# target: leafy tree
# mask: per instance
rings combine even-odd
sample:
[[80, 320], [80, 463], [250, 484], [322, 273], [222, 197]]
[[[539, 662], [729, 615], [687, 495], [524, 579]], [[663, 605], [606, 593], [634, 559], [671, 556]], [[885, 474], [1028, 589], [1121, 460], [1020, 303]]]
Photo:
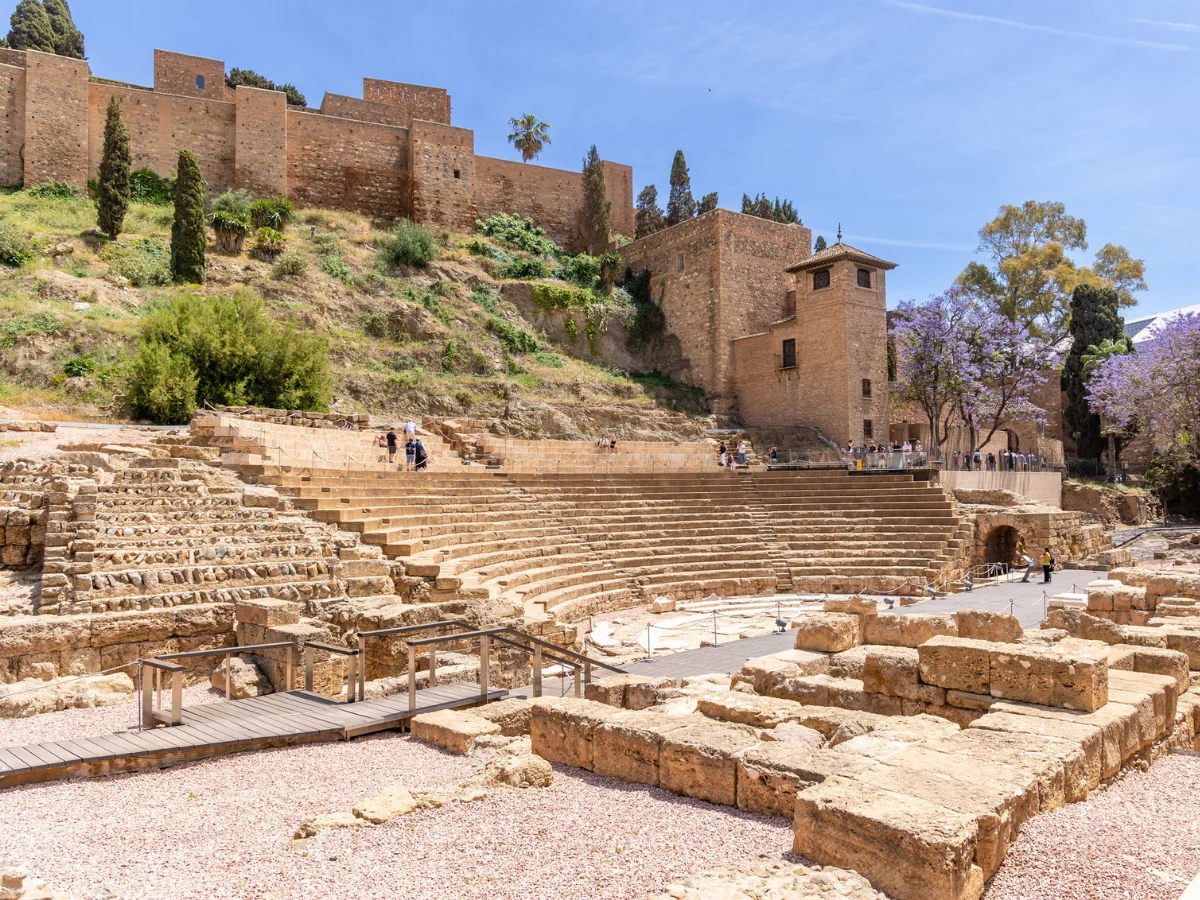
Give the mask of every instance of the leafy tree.
[[744, 192], [742, 200], [742, 213], [768, 219], [771, 218], [771, 204], [769, 200], [765, 195], [760, 193], [754, 199]]
[[552, 143], [549, 133], [550, 126], [532, 114], [526, 114], [518, 118], [510, 119], [511, 132], [507, 140], [521, 152], [523, 162], [527, 163], [538, 156], [546, 146]]
[[288, 105], [299, 107], [307, 107], [305, 96], [292, 84], [278, 84], [250, 69], [240, 69], [235, 67], [230, 69], [226, 77], [226, 84], [231, 89], [235, 89], [240, 85], [267, 90], [280, 91], [286, 95]]
[[[1115, 356], [1133, 353], [1133, 343], [1122, 337], [1115, 340], [1106, 338], [1097, 345], [1091, 345], [1081, 357], [1082, 365], [1082, 376], [1085, 383], [1090, 380], [1103, 364], [1109, 359]], [[1108, 422], [1106, 417], [1101, 417], [1101, 430], [1106, 437], [1108, 453], [1107, 472], [1110, 479], [1116, 475], [1116, 429]]]
[[178, 158], [171, 244], [171, 274], [177, 282], [202, 283], [206, 273], [206, 259], [207, 237], [205, 215], [205, 200], [207, 188], [194, 153], [187, 149], [182, 149]]
[[825, 239], [822, 235], [818, 235], [814, 242], [813, 252], [816, 253], [827, 249], [827, 244]]
[[665, 227], [665, 220], [663, 211], [657, 204], [657, 189], [655, 185], [651, 184], [643, 188], [637, 197], [635, 218], [636, 226], [635, 237], [642, 238], [661, 230]]
[[612, 203], [607, 197], [603, 168], [596, 146], [592, 145], [584, 159], [582, 170], [583, 202], [579, 217], [580, 230], [587, 253], [593, 256], [604, 251], [607, 247], [609, 239]]
[[55, 34], [52, 21], [44, 6], [37, 0], [20, 0], [10, 19], [11, 28], [7, 36], [7, 43], [14, 50], [31, 50], [49, 53], [55, 53]]
[[673, 160], [670, 176], [670, 189], [666, 212], [666, 226], [672, 226], [695, 216], [697, 205], [692, 195], [689, 171], [682, 150], [677, 150]]
[[131, 157], [129, 133], [122, 120], [119, 102], [115, 94], [108, 103], [102, 155], [98, 175], [97, 198], [98, 226], [114, 241], [121, 231], [131, 198], [130, 176], [131, 172]]
[[66, 0], [43, 0], [43, 6], [50, 18], [51, 26], [54, 33], [54, 51], [57, 55], [85, 59], [83, 36], [75, 26]]
[[752, 198], [747, 194], [743, 194], [742, 205], [743, 214], [753, 215], [758, 217], [785, 224], [803, 224], [790, 199], [781, 201], [777, 196], [773, 203], [765, 194], [761, 193]]
[[1098, 459], [1105, 442], [1101, 432], [1100, 418], [1088, 405], [1083, 358], [1090, 348], [1101, 344], [1106, 340], [1114, 341], [1122, 338], [1124, 322], [1119, 312], [1120, 298], [1116, 288], [1081, 285], [1071, 293], [1069, 330], [1071, 345], [1065, 360], [1062, 379], [1067, 398], [1064, 417], [1070, 433], [1079, 435], [1076, 440], [1078, 456]]
[[1055, 345], [1064, 338], [1069, 326], [1069, 298], [1075, 287], [1084, 284], [1116, 287], [1124, 305], [1133, 304], [1132, 292], [1145, 289], [1143, 261], [1131, 258], [1126, 248], [1110, 244], [1100, 249], [1094, 267], [1077, 267], [1066, 251], [1087, 249], [1085, 221], [1066, 214], [1064, 203], [1027, 201], [1021, 206], [1002, 206], [998, 216], [980, 230], [979, 252], [987, 257], [987, 263], [970, 262], [958, 280], [971, 296], [988, 303], [1014, 321], [1022, 322], [1033, 332]]
[[698, 205], [697, 214], [703, 214], [715, 210], [718, 205], [718, 193], [714, 191], [703, 195]]

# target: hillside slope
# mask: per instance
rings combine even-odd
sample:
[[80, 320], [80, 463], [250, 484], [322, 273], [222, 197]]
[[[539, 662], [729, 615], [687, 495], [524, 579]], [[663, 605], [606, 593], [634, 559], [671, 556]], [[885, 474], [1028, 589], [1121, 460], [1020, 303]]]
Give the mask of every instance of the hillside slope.
[[[260, 294], [273, 316], [328, 336], [335, 389], [332, 409], [388, 417], [435, 415], [489, 419], [495, 431], [533, 437], [587, 437], [610, 433], [626, 438], [694, 438], [711, 425], [700, 390], [654, 375], [633, 375], [589, 361], [588, 340], [562, 346], [539, 333], [501, 293], [505, 263], [526, 261], [537, 270], [535, 255], [474, 234], [435, 233], [437, 256], [425, 269], [385, 268], [377, 256], [386, 225], [349, 213], [302, 208], [288, 231], [286, 255], [294, 275], [249, 253], [224, 254], [209, 246], [207, 283], [185, 288], [169, 284], [166, 276], [172, 207], [133, 203], [123, 233], [115, 244], [94, 233], [94, 204], [86, 197], [59, 196], [37, 189], [0, 194], [0, 254], [25, 242], [33, 257], [18, 266], [0, 266], [0, 405], [25, 415], [59, 419], [129, 419], [124, 387], [144, 313], [183, 290], [212, 295], [243, 289]], [[571, 287], [550, 278], [538, 280], [552, 287]]]

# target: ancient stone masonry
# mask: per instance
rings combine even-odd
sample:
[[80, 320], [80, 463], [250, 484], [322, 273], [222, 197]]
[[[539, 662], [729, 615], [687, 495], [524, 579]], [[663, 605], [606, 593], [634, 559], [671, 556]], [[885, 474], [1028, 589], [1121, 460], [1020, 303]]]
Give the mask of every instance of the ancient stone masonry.
[[[476, 218], [503, 211], [534, 216], [561, 245], [579, 249], [578, 215], [583, 196], [580, 173], [475, 157], [473, 131], [450, 125], [450, 97], [443, 89], [364, 78], [363, 99], [326, 95], [320, 110], [288, 109], [283, 93], [246, 87], [226, 88], [223, 61], [155, 50], [153, 89], [90, 78], [86, 62], [39, 52], [4, 50], [0, 55], [0, 183], [26, 186], [55, 179], [83, 187], [97, 172], [102, 149], [105, 109], [110, 98], [117, 97], [130, 133], [135, 168], [146, 166], [165, 176], [174, 172], [179, 149], [192, 149], [212, 190], [241, 187], [256, 195], [284, 194], [298, 203], [344, 209], [387, 218], [406, 216], [434, 224], [472, 230]], [[634, 234], [632, 171], [628, 166], [604, 162], [615, 232]]]

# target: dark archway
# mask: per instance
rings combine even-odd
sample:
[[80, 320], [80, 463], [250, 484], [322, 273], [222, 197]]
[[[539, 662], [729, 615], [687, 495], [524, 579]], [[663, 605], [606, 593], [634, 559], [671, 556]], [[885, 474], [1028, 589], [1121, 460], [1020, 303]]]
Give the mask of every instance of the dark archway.
[[986, 539], [984, 549], [984, 562], [988, 564], [1000, 564], [1010, 568], [1018, 564], [1020, 545], [1020, 535], [1016, 528], [1009, 526], [998, 526], [989, 533]]

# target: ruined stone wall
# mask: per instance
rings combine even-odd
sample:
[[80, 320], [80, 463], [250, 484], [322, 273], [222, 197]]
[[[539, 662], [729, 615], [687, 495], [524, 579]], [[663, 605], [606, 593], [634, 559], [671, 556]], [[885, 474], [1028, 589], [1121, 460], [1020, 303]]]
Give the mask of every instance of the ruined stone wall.
[[47, 508], [45, 479], [12, 471], [0, 476], [0, 566], [18, 568], [41, 564], [45, 541]]
[[280, 92], [240, 86], [234, 92], [236, 109], [235, 184], [256, 196], [284, 195], [287, 191], [288, 176], [287, 151], [287, 109], [286, 96]]
[[[0, 185], [21, 185], [23, 177], [22, 148], [24, 142], [25, 112], [25, 85], [26, 75], [23, 63], [19, 66], [5, 64], [6, 56], [0, 56]], [[17, 51], [4, 51], [9, 54]]]
[[319, 111], [323, 115], [406, 128], [411, 124], [411, 117], [405, 108], [392, 104], [370, 101], [326, 92]]
[[409, 196], [410, 163], [408, 130], [391, 126], [345, 120], [310, 112], [287, 110], [288, 196], [299, 205], [358, 210], [366, 214], [389, 217], [412, 214]]
[[474, 195], [476, 183], [475, 172], [474, 136], [472, 131], [425, 121], [414, 121], [410, 129], [409, 173], [411, 196], [411, 215], [416, 220], [468, 231], [472, 230], [477, 216]]
[[88, 175], [88, 67], [86, 61], [31, 51], [26, 51], [24, 146], [24, 184], [31, 185], [52, 180], [62, 181], [80, 187], [85, 187]]
[[134, 169], [147, 167], [165, 177], [176, 172], [179, 151], [186, 147], [194, 152], [211, 191], [221, 191], [235, 185], [236, 131], [237, 108], [235, 104], [96, 83], [88, 84], [88, 177], [96, 177], [102, 154], [107, 105], [112, 96], [116, 96], [121, 104], [123, 122], [129, 130]]
[[632, 167], [618, 163], [602, 160], [601, 164], [604, 174], [607, 197], [612, 202], [611, 225], [613, 232], [632, 239], [636, 233]]
[[[219, 101], [231, 100], [225, 82], [225, 67], [223, 61], [155, 49], [154, 54], [154, 89], [159, 92]], [[202, 85], [197, 79], [203, 79]]]
[[443, 89], [370, 78], [363, 78], [363, 100], [387, 104], [402, 109], [405, 117], [404, 125], [410, 125], [415, 119], [445, 125], [451, 124], [451, 96]]

